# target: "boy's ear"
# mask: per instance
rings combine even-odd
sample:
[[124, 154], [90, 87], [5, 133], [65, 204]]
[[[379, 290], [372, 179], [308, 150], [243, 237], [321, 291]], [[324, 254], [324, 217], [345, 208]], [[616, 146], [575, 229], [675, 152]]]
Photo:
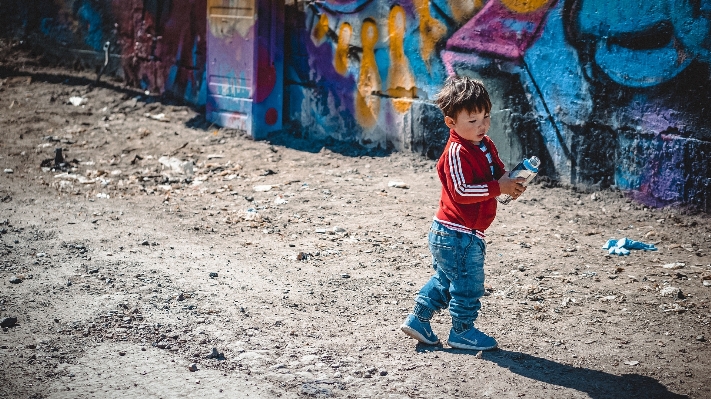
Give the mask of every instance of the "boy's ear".
[[445, 124], [451, 129], [453, 129], [455, 124], [455, 120], [453, 118], [449, 116], [445, 116], [444, 119]]

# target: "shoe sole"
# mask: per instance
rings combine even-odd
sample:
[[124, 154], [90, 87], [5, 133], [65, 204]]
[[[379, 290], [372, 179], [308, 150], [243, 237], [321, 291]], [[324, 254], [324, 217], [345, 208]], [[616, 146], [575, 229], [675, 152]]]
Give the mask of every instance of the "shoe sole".
[[435, 345], [439, 343], [439, 338], [435, 341], [431, 341], [427, 339], [424, 336], [414, 329], [406, 325], [403, 325], [399, 328], [407, 335], [413, 338], [422, 343], [430, 345]]
[[448, 340], [447, 343], [450, 346], [454, 348], [460, 349], [473, 350], [489, 350], [497, 348], [498, 344], [496, 344], [492, 346], [477, 346], [469, 345], [461, 343], [454, 343]]

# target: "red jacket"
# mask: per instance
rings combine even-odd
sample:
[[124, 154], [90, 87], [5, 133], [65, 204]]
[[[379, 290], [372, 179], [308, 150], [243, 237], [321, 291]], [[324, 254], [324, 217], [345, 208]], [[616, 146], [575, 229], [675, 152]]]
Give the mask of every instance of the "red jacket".
[[463, 138], [451, 129], [449, 139], [437, 164], [438, 174], [443, 187], [439, 207], [435, 218], [449, 228], [460, 231], [477, 234], [480, 238], [484, 237], [484, 232], [494, 220], [496, 214], [497, 202], [495, 197], [501, 194], [498, 180], [505, 172], [505, 167], [492, 140], [488, 136], [484, 136], [483, 141], [491, 154], [494, 167], [493, 176], [485, 154], [478, 146]]

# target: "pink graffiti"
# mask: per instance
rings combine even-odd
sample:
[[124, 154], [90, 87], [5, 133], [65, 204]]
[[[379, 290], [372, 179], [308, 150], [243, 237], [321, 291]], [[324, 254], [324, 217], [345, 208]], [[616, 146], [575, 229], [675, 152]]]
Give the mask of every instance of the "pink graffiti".
[[547, 4], [532, 12], [523, 14], [512, 11], [507, 8], [498, 0], [492, 0], [487, 3], [483, 9], [453, 35], [447, 42], [447, 49], [456, 51], [485, 53], [512, 59], [519, 59], [540, 35], [541, 27], [549, 9], [555, 4], [557, 0], [552, 0]]
[[260, 45], [258, 49], [258, 57], [257, 74], [258, 84], [256, 85], [255, 102], [259, 103], [265, 100], [273, 90], [275, 86], [277, 77], [276, 70], [272, 62], [268, 49]]

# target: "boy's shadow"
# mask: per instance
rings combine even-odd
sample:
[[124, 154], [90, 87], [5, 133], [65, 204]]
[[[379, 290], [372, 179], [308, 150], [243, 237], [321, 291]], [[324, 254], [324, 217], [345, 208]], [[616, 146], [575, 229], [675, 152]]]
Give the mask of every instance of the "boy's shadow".
[[[687, 396], [671, 392], [663, 385], [653, 378], [637, 374], [624, 374], [620, 376], [596, 370], [571, 366], [523, 353], [498, 349], [491, 351], [483, 351], [480, 358], [494, 363], [524, 377], [550, 384], [569, 388], [586, 393], [593, 399], [612, 398], [679, 398], [690, 398]], [[478, 352], [446, 348], [439, 346], [429, 346], [417, 344], [417, 352], [429, 352], [438, 351], [469, 355], [473, 356]]]

